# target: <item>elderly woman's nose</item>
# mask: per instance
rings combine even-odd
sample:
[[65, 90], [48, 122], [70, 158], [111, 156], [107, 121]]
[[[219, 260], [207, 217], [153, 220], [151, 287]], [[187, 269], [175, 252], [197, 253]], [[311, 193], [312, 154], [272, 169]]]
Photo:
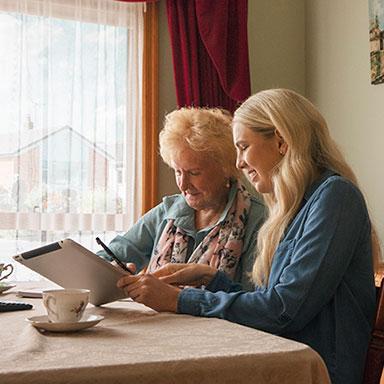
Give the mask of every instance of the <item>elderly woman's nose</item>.
[[189, 183], [188, 180], [188, 176], [184, 174], [180, 174], [179, 179], [179, 187], [182, 191], [183, 190], [187, 189]]

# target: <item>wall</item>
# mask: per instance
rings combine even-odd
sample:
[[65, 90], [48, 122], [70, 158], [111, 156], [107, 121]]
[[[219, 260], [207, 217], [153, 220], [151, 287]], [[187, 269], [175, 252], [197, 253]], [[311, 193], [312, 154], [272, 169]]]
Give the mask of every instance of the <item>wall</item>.
[[326, 118], [333, 135], [356, 172], [362, 188], [365, 193], [374, 221], [377, 226], [380, 238], [384, 241], [384, 201], [383, 197], [384, 185], [383, 177], [384, 151], [382, 151], [384, 139], [384, 85], [370, 85], [368, 1], [352, 0], [308, 0], [306, 16], [306, 94], [315, 103]]
[[[159, 131], [161, 130], [163, 123], [164, 116], [169, 112], [175, 109], [177, 105], [176, 99], [174, 79], [173, 75], [172, 56], [169, 37], [165, 1], [160, 1], [159, 3]], [[164, 164], [159, 155], [159, 172], [158, 195], [159, 202], [163, 196], [175, 193], [178, 191], [174, 180], [173, 172]]]
[[269, 88], [289, 88], [301, 93], [305, 93], [305, 75], [306, 71], [305, 62], [305, 0], [248, 0], [248, 37], [252, 93]]

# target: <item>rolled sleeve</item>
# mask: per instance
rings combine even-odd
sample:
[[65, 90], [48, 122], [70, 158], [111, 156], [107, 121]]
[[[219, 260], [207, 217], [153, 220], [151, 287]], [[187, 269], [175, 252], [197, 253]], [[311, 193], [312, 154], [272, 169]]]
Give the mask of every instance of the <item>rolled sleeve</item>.
[[227, 292], [229, 292], [241, 290], [242, 286], [238, 283], [234, 283], [224, 272], [220, 271], [218, 271], [215, 275], [213, 279], [211, 281], [206, 287], [206, 289], [212, 292], [222, 291]]
[[179, 313], [187, 314], [197, 316], [201, 316], [201, 308], [199, 303], [203, 301], [207, 301], [204, 294], [204, 291], [200, 289], [190, 288], [184, 288], [179, 294], [178, 300], [177, 311]]

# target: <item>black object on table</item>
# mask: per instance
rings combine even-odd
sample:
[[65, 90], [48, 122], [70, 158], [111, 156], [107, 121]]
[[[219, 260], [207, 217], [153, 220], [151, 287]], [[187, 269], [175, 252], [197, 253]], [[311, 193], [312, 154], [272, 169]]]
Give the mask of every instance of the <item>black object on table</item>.
[[21, 310], [25, 310], [32, 309], [33, 307], [33, 305], [25, 302], [17, 301], [11, 301], [5, 300], [7, 301], [0, 301], [0, 312], [4, 312]]

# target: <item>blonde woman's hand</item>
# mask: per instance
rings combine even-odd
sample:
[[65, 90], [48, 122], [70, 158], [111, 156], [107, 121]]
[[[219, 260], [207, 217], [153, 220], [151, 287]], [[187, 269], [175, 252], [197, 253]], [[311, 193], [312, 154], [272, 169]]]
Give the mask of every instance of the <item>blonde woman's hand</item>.
[[153, 275], [157, 277], [162, 281], [166, 283], [179, 286], [183, 286], [187, 285], [196, 287], [204, 285], [204, 286], [208, 285], [213, 278], [217, 272], [217, 270], [207, 265], [203, 264], [189, 264], [169, 263], [154, 272]]
[[143, 304], [159, 312], [165, 311], [172, 312], [177, 312], [177, 307], [178, 297], [180, 289], [172, 285], [166, 284], [151, 274], [141, 273], [133, 275], [128, 274], [119, 279], [116, 286], [123, 289], [126, 295], [135, 301]]

